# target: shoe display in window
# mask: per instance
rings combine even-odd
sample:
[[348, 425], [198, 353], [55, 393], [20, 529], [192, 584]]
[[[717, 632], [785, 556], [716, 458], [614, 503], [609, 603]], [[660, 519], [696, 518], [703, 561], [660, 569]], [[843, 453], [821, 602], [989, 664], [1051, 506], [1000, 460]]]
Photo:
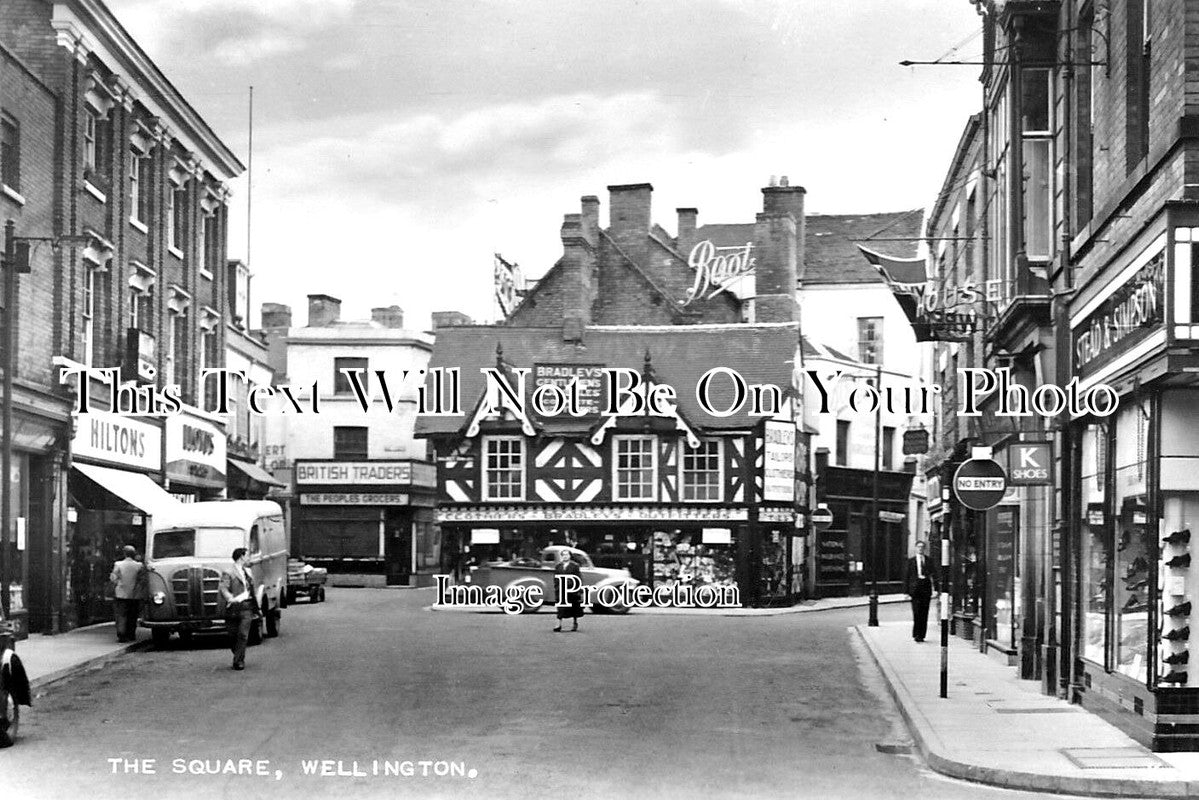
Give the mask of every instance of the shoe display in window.
[[1187, 602], [1180, 603], [1171, 608], [1164, 611], [1164, 614], [1168, 616], [1180, 617], [1189, 615], [1191, 611], [1191, 601], [1185, 601]]
[[1175, 557], [1165, 562], [1166, 567], [1179, 568], [1189, 568], [1191, 561], [1191, 555], [1187, 553]]
[[1187, 683], [1187, 672], [1183, 671], [1174, 671], [1165, 676], [1160, 679], [1160, 683]]
[[1188, 640], [1190, 631], [1189, 626], [1184, 626], [1183, 628], [1173, 629], [1162, 635], [1162, 639], [1170, 641], [1184, 641]]
[[1137, 556], [1131, 563], [1123, 578], [1126, 582], [1133, 580], [1142, 574], [1148, 572], [1148, 563], [1143, 556]]
[[1143, 601], [1135, 595], [1128, 597], [1128, 600], [1121, 609], [1122, 613], [1139, 613], [1148, 610], [1148, 603]]
[[1182, 530], [1176, 531], [1163, 538], [1162, 542], [1173, 545], [1184, 545], [1189, 543], [1191, 533], [1188, 528]]
[[1176, 665], [1187, 664], [1189, 660], [1189, 650], [1183, 650], [1162, 659], [1162, 664]]

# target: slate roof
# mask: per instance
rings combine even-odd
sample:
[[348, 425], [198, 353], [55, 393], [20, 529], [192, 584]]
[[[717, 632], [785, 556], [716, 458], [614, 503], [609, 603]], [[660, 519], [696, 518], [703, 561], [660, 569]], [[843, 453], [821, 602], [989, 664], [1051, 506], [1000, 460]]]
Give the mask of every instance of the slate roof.
[[[923, 209], [871, 214], [841, 215], [806, 215], [804, 265], [800, 266], [801, 279], [805, 285], [841, 283], [878, 283], [882, 280], [877, 272], [863, 257], [855, 245], [870, 243], [873, 236], [884, 237], [867, 246], [889, 255], [904, 258], [916, 257], [923, 218]], [[712, 224], [699, 226], [696, 235], [698, 241], [709, 239], [718, 246], [742, 245], [753, 241], [754, 223]]]
[[[760, 420], [743, 413], [723, 418], [706, 414], [695, 399], [695, 387], [703, 373], [715, 366], [726, 366], [739, 372], [748, 383], [771, 383], [788, 391], [800, 345], [797, 323], [666, 326], [593, 326], [586, 329], [583, 347], [562, 340], [561, 327], [523, 328], [500, 326], [456, 326], [439, 328], [430, 368], [460, 367], [462, 416], [443, 417], [419, 416], [416, 423], [416, 435], [450, 434], [463, 428], [484, 390], [486, 381], [480, 369], [496, 366], [497, 345], [502, 348], [504, 362], [511, 367], [531, 367], [540, 363], [626, 367], [641, 372], [648, 350], [656, 382], [670, 384], [676, 391], [680, 413], [694, 427], [711, 430], [746, 429]], [[598, 421], [594, 418], [575, 419], [566, 414], [550, 419], [535, 418], [548, 432], [587, 431]], [[731, 405], [732, 393], [724, 382], [711, 394], [717, 408]], [[530, 375], [527, 389], [534, 384]]]

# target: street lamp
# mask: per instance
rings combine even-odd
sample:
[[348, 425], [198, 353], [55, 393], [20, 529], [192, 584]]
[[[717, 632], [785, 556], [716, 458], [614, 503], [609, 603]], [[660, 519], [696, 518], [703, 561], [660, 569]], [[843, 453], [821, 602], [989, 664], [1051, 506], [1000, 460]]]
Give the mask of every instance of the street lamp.
[[12, 441], [13, 379], [15, 328], [13, 317], [17, 303], [18, 275], [31, 272], [30, 247], [33, 242], [48, 242], [53, 246], [87, 244], [93, 239], [89, 236], [21, 237], [15, 236], [15, 221], [10, 219], [5, 222], [3, 255], [0, 259], [0, 269], [3, 273], [3, 325], [0, 334], [0, 366], [2, 370], [3, 400], [0, 409], [0, 492], [0, 605], [7, 619], [10, 612], [9, 569], [9, 549], [12, 525], [12, 488], [11, 481]]
[[878, 584], [877, 577], [879, 564], [878, 551], [879, 497], [880, 492], [879, 477], [881, 466], [881, 410], [883, 401], [882, 397], [881, 374], [882, 366], [880, 362], [876, 366], [875, 388], [876, 392], [875, 435], [874, 466], [872, 480], [871, 535], [871, 564], [870, 568], [871, 584], [869, 600], [868, 627], [878, 627]]

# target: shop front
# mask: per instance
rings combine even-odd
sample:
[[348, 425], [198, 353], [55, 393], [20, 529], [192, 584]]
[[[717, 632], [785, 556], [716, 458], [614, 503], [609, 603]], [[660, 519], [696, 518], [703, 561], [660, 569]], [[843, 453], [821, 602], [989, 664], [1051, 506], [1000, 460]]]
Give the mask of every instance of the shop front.
[[1199, 263], [1199, 220], [1189, 208], [1172, 207], [1130, 247], [1126, 258], [1110, 267], [1114, 277], [1096, 294], [1081, 299], [1071, 316], [1074, 368], [1084, 389], [1104, 382], [1118, 395], [1118, 406], [1111, 415], [1082, 417], [1072, 427], [1075, 502], [1069, 520], [1079, 542], [1074, 557], [1078, 577], [1074, 688], [1079, 700], [1155, 751], [1199, 750], [1199, 681], [1188, 661], [1193, 628], [1199, 621], [1191, 609], [1199, 588], [1191, 562], [1191, 533], [1199, 524], [1199, 383], [1193, 378], [1199, 362], [1199, 305], [1193, 268]]
[[567, 544], [587, 552], [597, 567], [622, 568], [646, 586], [735, 587], [744, 606], [785, 605], [797, 599], [794, 565], [802, 564], [803, 539], [797, 536], [792, 509], [760, 510], [752, 520], [749, 509], [675, 506], [637, 506], [594, 504], [585, 506], [557, 505], [520, 506], [490, 505], [439, 508], [438, 515], [448, 548], [457, 548], [457, 554], [447, 553], [446, 572], [462, 572], [488, 562], [538, 557], [545, 546]]
[[441, 568], [441, 537], [435, 519], [436, 468], [420, 461], [334, 461], [298, 460], [294, 469], [296, 491], [292, 511], [292, 554], [336, 572], [386, 575], [387, 585], [432, 585], [432, 575]]
[[105, 592], [109, 573], [123, 546], [131, 545], [144, 555], [148, 527], [153, 514], [178, 502], [161, 487], [163, 456], [163, 430], [156, 421], [129, 417], [99, 411], [76, 415], [74, 434], [71, 445], [72, 461], [69, 483], [70, 504], [66, 512], [68, 551], [64, 557], [69, 566], [73, 624], [80, 626], [111, 619], [111, 604]]
[[833, 517], [831, 525], [815, 532], [814, 549], [814, 591], [816, 597], [842, 597], [868, 594], [875, 579], [880, 594], [902, 592], [908, 550], [909, 526], [907, 515], [913, 474], [901, 472], [880, 472], [878, 482], [877, 523], [872, 524], [874, 505], [874, 479], [870, 471], [849, 468], [825, 466], [817, 473], [816, 489], [818, 502], [827, 505]]
[[15, 392], [12, 428], [9, 432], [12, 450], [8, 487], [11, 519], [5, 555], [9, 617], [18, 638], [24, 638], [30, 633], [56, 633], [70, 627], [63, 615], [64, 603], [70, 603], [65, 588], [63, 553], [64, 495], [63, 445], [69, 437], [69, 414], [59, 401], [46, 397], [28, 395], [23, 389]]

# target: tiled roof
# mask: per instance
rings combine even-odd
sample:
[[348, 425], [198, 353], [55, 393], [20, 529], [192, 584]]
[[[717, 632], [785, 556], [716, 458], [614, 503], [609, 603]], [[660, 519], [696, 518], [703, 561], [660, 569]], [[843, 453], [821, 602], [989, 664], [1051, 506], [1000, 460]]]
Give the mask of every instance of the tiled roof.
[[[856, 244], [872, 242], [871, 248], [895, 257], [913, 257], [917, 255], [923, 212], [922, 208], [900, 212], [848, 215], [807, 215], [804, 255], [804, 264], [798, 266], [803, 284], [856, 283], [876, 283], [881, 281], [879, 274], [862, 256]], [[714, 224], [698, 226], [697, 240], [711, 239], [718, 246], [742, 245], [753, 240], [754, 223], [737, 224]], [[871, 240], [874, 235], [884, 240]]]
[[[745, 429], [759, 420], [744, 413], [725, 418], [710, 416], [697, 404], [695, 386], [705, 371], [721, 365], [735, 370], [749, 383], [770, 383], [789, 389], [799, 344], [797, 323], [664, 326], [597, 326], [586, 328], [583, 347], [562, 340], [561, 328], [521, 328], [497, 326], [467, 326], [439, 328], [430, 367], [460, 368], [463, 416], [442, 417], [420, 416], [416, 422], [416, 434], [454, 433], [462, 428], [486, 386], [481, 369], [495, 366], [497, 346], [502, 347], [503, 359], [507, 366], [532, 368], [535, 364], [588, 365], [631, 368], [641, 373], [648, 350], [656, 382], [674, 386], [681, 414], [690, 424], [701, 429]], [[548, 431], [589, 430], [597, 419], [576, 420], [566, 415], [542, 421]], [[733, 393], [722, 380], [711, 394], [715, 407], [730, 406]]]

